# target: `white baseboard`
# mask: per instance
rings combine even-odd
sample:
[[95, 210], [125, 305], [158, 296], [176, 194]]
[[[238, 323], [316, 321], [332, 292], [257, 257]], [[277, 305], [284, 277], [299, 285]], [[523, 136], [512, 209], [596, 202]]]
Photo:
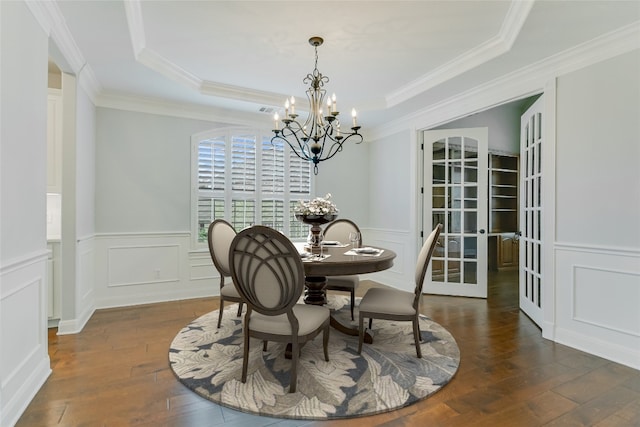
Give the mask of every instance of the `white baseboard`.
[[628, 366], [635, 369], [640, 370], [640, 350], [634, 351], [630, 348], [603, 341], [565, 329], [556, 329], [555, 334], [555, 342], [589, 353], [620, 364]]
[[82, 331], [82, 330], [93, 314], [95, 310], [95, 307], [87, 307], [81, 314], [79, 318], [75, 319], [64, 320], [60, 320], [58, 324], [58, 335], [76, 334]]
[[50, 360], [48, 356], [42, 359], [38, 365], [25, 380], [20, 387], [17, 392], [6, 401], [2, 401], [2, 406], [0, 409], [0, 425], [5, 426], [14, 426], [42, 386], [46, 381], [52, 371], [50, 367]]
[[143, 294], [124, 296], [107, 297], [96, 300], [96, 308], [99, 309], [122, 307], [145, 304], [157, 303], [199, 298], [204, 298], [216, 296], [219, 294], [217, 287], [207, 286], [201, 287], [194, 287], [187, 289], [180, 289], [173, 291], [168, 291], [161, 293], [147, 294]]

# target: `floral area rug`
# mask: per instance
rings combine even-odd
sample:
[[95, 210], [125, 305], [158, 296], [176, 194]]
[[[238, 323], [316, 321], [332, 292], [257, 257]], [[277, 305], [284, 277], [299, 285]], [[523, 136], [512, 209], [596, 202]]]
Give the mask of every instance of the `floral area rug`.
[[[241, 318], [236, 317], [237, 303], [224, 308], [222, 327], [217, 328], [218, 311], [214, 311], [200, 317], [182, 329], [173, 340], [169, 353], [170, 366], [180, 381], [191, 390], [212, 402], [247, 413], [280, 418], [322, 420], [364, 416], [395, 410], [425, 398], [436, 392], [450, 381], [458, 369], [460, 359], [459, 348], [450, 333], [440, 325], [424, 317], [420, 318], [422, 359], [417, 359], [410, 322], [395, 322], [375, 319], [373, 323], [374, 344], [363, 344], [362, 355], [357, 354], [358, 338], [346, 335], [332, 328], [330, 332], [329, 363], [324, 360], [322, 346], [322, 333], [304, 346], [299, 359], [297, 392], [288, 394], [290, 360], [284, 358], [285, 344], [269, 342], [267, 352], [262, 352], [262, 342], [252, 339], [250, 347], [247, 383], [241, 383], [243, 333]], [[334, 316], [344, 323], [351, 323], [357, 327], [357, 312], [354, 323], [350, 321], [349, 297], [332, 296], [328, 300]]]

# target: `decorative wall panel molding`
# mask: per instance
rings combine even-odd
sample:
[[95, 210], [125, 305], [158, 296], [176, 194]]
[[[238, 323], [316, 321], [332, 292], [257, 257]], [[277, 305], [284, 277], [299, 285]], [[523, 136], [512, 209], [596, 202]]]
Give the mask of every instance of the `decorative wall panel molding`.
[[555, 282], [555, 310], [554, 339], [558, 342], [635, 368], [640, 370], [640, 315], [638, 309], [640, 298], [640, 251], [633, 248], [611, 248], [563, 242], [554, 246]]
[[45, 381], [51, 372], [47, 346], [46, 288], [47, 284], [47, 251], [43, 250], [20, 259], [13, 260], [0, 268], [0, 334], [2, 341], [0, 348], [0, 397], [0, 425], [13, 425]]
[[110, 247], [108, 253], [108, 286], [133, 286], [137, 285], [179, 281], [180, 272], [179, 263], [180, 246], [176, 244], [170, 245], [138, 245]]
[[414, 277], [415, 263], [417, 258], [416, 241], [410, 232], [406, 231], [398, 231], [373, 228], [362, 228], [364, 245], [378, 246], [392, 250], [396, 253], [396, 258], [393, 265], [390, 269], [375, 273], [364, 275], [363, 278], [374, 280], [385, 285], [408, 291], [414, 290]]
[[104, 308], [213, 296], [219, 292], [216, 279], [217, 275], [206, 251], [191, 251], [191, 233], [179, 232], [159, 233], [104, 233], [96, 235], [93, 248], [94, 254], [94, 298], [96, 308]]
[[[573, 316], [574, 320], [598, 327], [634, 336], [640, 338], [640, 310], [638, 306], [640, 302], [640, 273], [601, 268], [594, 268], [589, 266], [573, 265]], [[606, 289], [603, 294], [603, 284]]]

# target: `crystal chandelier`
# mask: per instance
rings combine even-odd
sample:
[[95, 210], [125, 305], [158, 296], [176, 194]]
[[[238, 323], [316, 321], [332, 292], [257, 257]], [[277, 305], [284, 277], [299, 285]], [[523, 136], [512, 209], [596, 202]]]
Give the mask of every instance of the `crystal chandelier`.
[[[303, 125], [299, 123], [295, 108], [295, 100], [293, 96], [286, 100], [284, 117], [281, 121], [278, 112], [274, 116], [275, 128], [273, 129], [274, 135], [271, 140], [272, 145], [276, 140], [281, 140], [287, 143], [296, 155], [302, 159], [314, 163], [314, 174], [318, 174], [318, 164], [335, 156], [342, 148], [344, 143], [356, 135], [356, 143], [362, 143], [363, 137], [358, 132], [360, 128], [357, 124], [356, 110], [352, 109], [352, 125], [348, 133], [341, 129], [335, 94], [325, 102], [326, 91], [323, 87], [329, 80], [328, 76], [323, 76], [318, 70], [317, 66], [318, 58], [318, 46], [322, 45], [323, 41], [322, 37], [311, 37], [308, 42], [315, 48], [315, 69], [303, 79], [303, 83], [310, 85], [306, 92], [310, 104], [308, 117]], [[283, 125], [280, 130], [280, 120]]]

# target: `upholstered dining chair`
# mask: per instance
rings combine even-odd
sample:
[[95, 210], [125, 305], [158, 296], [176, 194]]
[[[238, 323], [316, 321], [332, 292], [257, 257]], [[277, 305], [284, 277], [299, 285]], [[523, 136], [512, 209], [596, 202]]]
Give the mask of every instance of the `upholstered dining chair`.
[[237, 317], [241, 315], [243, 307], [243, 301], [240, 295], [231, 281], [231, 274], [229, 266], [229, 251], [232, 240], [236, 236], [236, 232], [232, 225], [226, 221], [221, 219], [217, 219], [210, 224], [208, 230], [208, 242], [209, 250], [213, 263], [219, 274], [220, 278], [220, 306], [217, 327], [220, 328], [225, 301], [235, 302], [239, 303]]
[[301, 348], [306, 342], [315, 338], [319, 333], [323, 331], [323, 347], [325, 360], [328, 361], [328, 346], [330, 319], [330, 310], [322, 306], [302, 304], [297, 303], [304, 288], [305, 276], [302, 260], [294, 244], [280, 232], [269, 227], [257, 225], [241, 230], [231, 243], [229, 262], [233, 281], [247, 306], [243, 322], [244, 341], [243, 352], [242, 383], [246, 382], [249, 354], [250, 337], [262, 339], [265, 350], [267, 341], [274, 341], [291, 343], [291, 366], [289, 392], [295, 392], [297, 383], [297, 366]]
[[[337, 219], [326, 226], [323, 234], [325, 239], [330, 241], [333, 240], [345, 243], [350, 241], [349, 236], [350, 232], [358, 232], [360, 237], [358, 242], [358, 246], [362, 246], [362, 234], [356, 223], [348, 219]], [[327, 285], [324, 289], [345, 292], [349, 292], [351, 297], [351, 317], [353, 321], [354, 319], [355, 292], [359, 284], [359, 277], [356, 275], [345, 275], [341, 276], [331, 276], [327, 277]]]
[[371, 330], [373, 318], [399, 321], [412, 321], [417, 357], [421, 358], [419, 319], [419, 306], [423, 285], [430, 260], [438, 240], [443, 225], [438, 224], [430, 234], [424, 243], [418, 257], [415, 275], [415, 288], [413, 293], [396, 289], [382, 288], [372, 288], [367, 291], [361, 300], [359, 306], [359, 340], [358, 353], [361, 353], [364, 336], [364, 318], [369, 318], [369, 326]]

